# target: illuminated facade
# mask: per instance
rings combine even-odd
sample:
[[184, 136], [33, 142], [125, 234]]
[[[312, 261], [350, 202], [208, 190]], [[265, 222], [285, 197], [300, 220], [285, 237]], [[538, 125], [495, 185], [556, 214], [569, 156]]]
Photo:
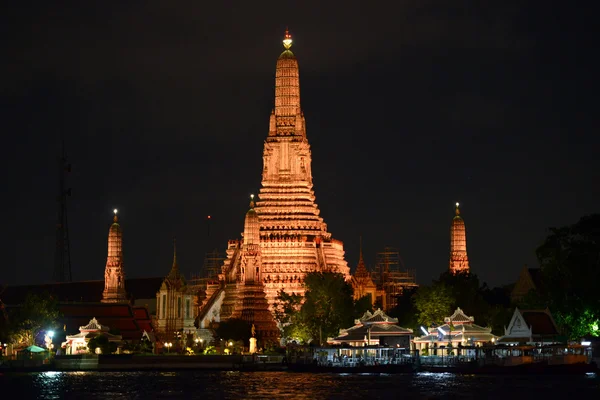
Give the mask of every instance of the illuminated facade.
[[160, 288], [156, 294], [156, 316], [154, 325], [161, 341], [171, 341], [177, 338], [183, 338], [183, 335], [195, 333], [196, 329], [194, 325], [195, 312], [194, 311], [194, 297], [178, 267], [176, 255], [176, 247], [174, 241], [174, 250], [172, 267], [169, 273], [165, 278]]
[[450, 231], [450, 254], [449, 271], [453, 274], [470, 272], [469, 261], [468, 261], [466, 241], [466, 232], [465, 223], [463, 219], [460, 215], [459, 203], [456, 203], [455, 216], [453, 219]]
[[361, 245], [359, 259], [357, 267], [351, 281], [354, 292], [354, 299], [356, 300], [369, 295], [371, 302], [371, 306], [373, 306], [379, 294], [377, 287], [372, 278], [370, 273], [367, 269], [364, 262], [362, 248], [362, 243]]
[[332, 238], [316, 204], [313, 188], [310, 147], [307, 140], [305, 120], [300, 104], [299, 70], [297, 59], [291, 51], [291, 38], [287, 32], [284, 42], [285, 49], [279, 56], [276, 66], [275, 91], [275, 107], [270, 116], [269, 132], [264, 144], [263, 159], [262, 184], [256, 208], [260, 223], [260, 244], [262, 255], [262, 276], [268, 301], [272, 307], [279, 290], [300, 294], [304, 294], [303, 279], [305, 273], [313, 271], [327, 271], [340, 272], [350, 279], [349, 268], [344, 258], [343, 243]]
[[107, 260], [105, 268], [105, 284], [102, 299], [101, 301], [105, 303], [126, 303], [128, 301], [125, 289], [125, 275], [123, 265], [123, 252], [122, 231], [118, 222], [117, 211], [115, 208], [113, 222], [109, 230], [108, 241], [108, 251]]
[[286, 32], [283, 51], [277, 60], [275, 83], [275, 107], [271, 113], [268, 134], [264, 144], [263, 159], [262, 184], [257, 201], [247, 214], [243, 241], [229, 240], [226, 259], [223, 264], [220, 276], [221, 285], [208, 285], [205, 298], [201, 305], [197, 323], [200, 329], [207, 328], [211, 321], [217, 322], [241, 315], [246, 320], [254, 319], [259, 337], [263, 326], [263, 337], [272, 330], [271, 322], [259, 321], [265, 317], [262, 311], [262, 292], [265, 297], [268, 310], [272, 311], [279, 290], [300, 294], [304, 294], [303, 279], [305, 274], [314, 271], [330, 271], [342, 273], [349, 281], [349, 269], [344, 257], [343, 243], [332, 238], [316, 204], [312, 180], [310, 147], [306, 137], [305, 120], [300, 105], [298, 60], [290, 50], [291, 36]]

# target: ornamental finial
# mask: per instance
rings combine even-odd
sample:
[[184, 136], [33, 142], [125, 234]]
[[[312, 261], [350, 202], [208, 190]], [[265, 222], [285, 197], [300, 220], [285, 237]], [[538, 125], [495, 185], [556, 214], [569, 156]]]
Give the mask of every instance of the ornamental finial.
[[172, 268], [177, 268], [176, 250], [176, 238], [173, 238], [173, 263]]
[[114, 215], [113, 220], [114, 222], [118, 222], [118, 219], [117, 214], [118, 210], [116, 209], [113, 210]]
[[457, 216], [460, 215], [459, 204], [459, 202], [456, 202], [455, 216], [456, 214]]
[[254, 208], [255, 205], [254, 200], [254, 194], [251, 194], [250, 197], [251, 199], [250, 204], [250, 208]]
[[290, 36], [289, 31], [286, 26], [286, 28], [285, 37], [283, 41], [283, 44], [286, 50], [289, 50], [291, 47], [292, 43], [291, 34]]

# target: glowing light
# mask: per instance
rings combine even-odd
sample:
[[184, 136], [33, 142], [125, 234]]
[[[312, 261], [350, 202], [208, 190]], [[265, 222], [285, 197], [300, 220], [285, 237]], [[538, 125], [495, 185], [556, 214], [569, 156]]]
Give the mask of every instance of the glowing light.
[[117, 214], [118, 210], [116, 209], [113, 210], [113, 211], [115, 215]]
[[429, 334], [427, 330], [422, 326], [420, 327], [422, 331], [425, 335], [428, 335]]
[[456, 202], [456, 207], [459, 207], [459, 202]]
[[591, 324], [591, 328], [593, 332], [597, 332], [599, 330], [599, 326], [598, 322]]
[[444, 331], [441, 327], [439, 327], [437, 328], [439, 332], [443, 335], [447, 335], [448, 333]]
[[208, 214], [207, 219], [211, 219], [211, 216], [209, 215]]
[[48, 331], [47, 334], [50, 338], [53, 338], [54, 334], [54, 331]]
[[283, 46], [284, 44], [285, 49], [289, 49], [291, 47], [292, 43], [291, 35], [290, 35], [288, 30], [286, 29], [285, 37], [283, 41]]
[[591, 342], [589, 341], [583, 341], [582, 340], [581, 345], [586, 346], [590, 346], [591, 344]]
[[233, 344], [230, 340], [229, 345], [230, 346], [234, 345]]
[[253, 201], [254, 198], [254, 194], [251, 194], [250, 196]]

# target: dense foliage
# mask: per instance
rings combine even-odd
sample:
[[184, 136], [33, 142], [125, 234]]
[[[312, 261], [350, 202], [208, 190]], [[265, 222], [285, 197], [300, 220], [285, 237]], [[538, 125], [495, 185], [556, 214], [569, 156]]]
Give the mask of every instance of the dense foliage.
[[600, 282], [600, 213], [582, 217], [578, 222], [572, 225], [559, 228], [551, 228], [551, 233], [537, 250], [537, 254], [542, 271], [543, 285], [542, 300], [548, 303], [558, 325], [573, 339], [579, 339], [586, 336], [600, 336], [600, 297], [598, 293], [598, 282]]
[[38, 295], [30, 292], [21, 306], [11, 311], [8, 318], [7, 333], [10, 341], [15, 344], [28, 346], [37, 344], [43, 346], [44, 340], [44, 333], [48, 331], [54, 330], [58, 327], [57, 322], [59, 315], [57, 303], [48, 293]]
[[284, 337], [303, 343], [315, 342], [322, 343], [329, 337], [336, 337], [339, 333], [339, 329], [352, 326], [355, 315], [364, 313], [366, 309], [359, 310], [364, 307], [366, 300], [360, 299], [355, 303], [353, 299], [353, 290], [342, 274], [326, 272], [313, 272], [306, 274], [304, 282], [305, 292], [304, 296], [280, 292], [276, 306], [276, 317], [283, 329]]

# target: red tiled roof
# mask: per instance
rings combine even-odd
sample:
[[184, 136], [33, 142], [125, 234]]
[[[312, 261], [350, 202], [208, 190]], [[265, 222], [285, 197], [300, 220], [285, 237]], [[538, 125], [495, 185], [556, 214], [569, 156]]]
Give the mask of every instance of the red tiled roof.
[[147, 310], [143, 307], [132, 307], [128, 304], [83, 303], [59, 303], [59, 310], [61, 314], [60, 323], [66, 325], [66, 334], [74, 334], [79, 332], [79, 327], [87, 325], [91, 318], [97, 318], [98, 322], [109, 327], [112, 331], [118, 331], [124, 340], [141, 340], [143, 330], [149, 332], [153, 331], [150, 319]]
[[520, 311], [527, 325], [532, 327], [532, 334], [537, 335], [557, 335], [558, 333], [556, 326], [550, 314], [543, 310], [527, 310], [523, 311]]

